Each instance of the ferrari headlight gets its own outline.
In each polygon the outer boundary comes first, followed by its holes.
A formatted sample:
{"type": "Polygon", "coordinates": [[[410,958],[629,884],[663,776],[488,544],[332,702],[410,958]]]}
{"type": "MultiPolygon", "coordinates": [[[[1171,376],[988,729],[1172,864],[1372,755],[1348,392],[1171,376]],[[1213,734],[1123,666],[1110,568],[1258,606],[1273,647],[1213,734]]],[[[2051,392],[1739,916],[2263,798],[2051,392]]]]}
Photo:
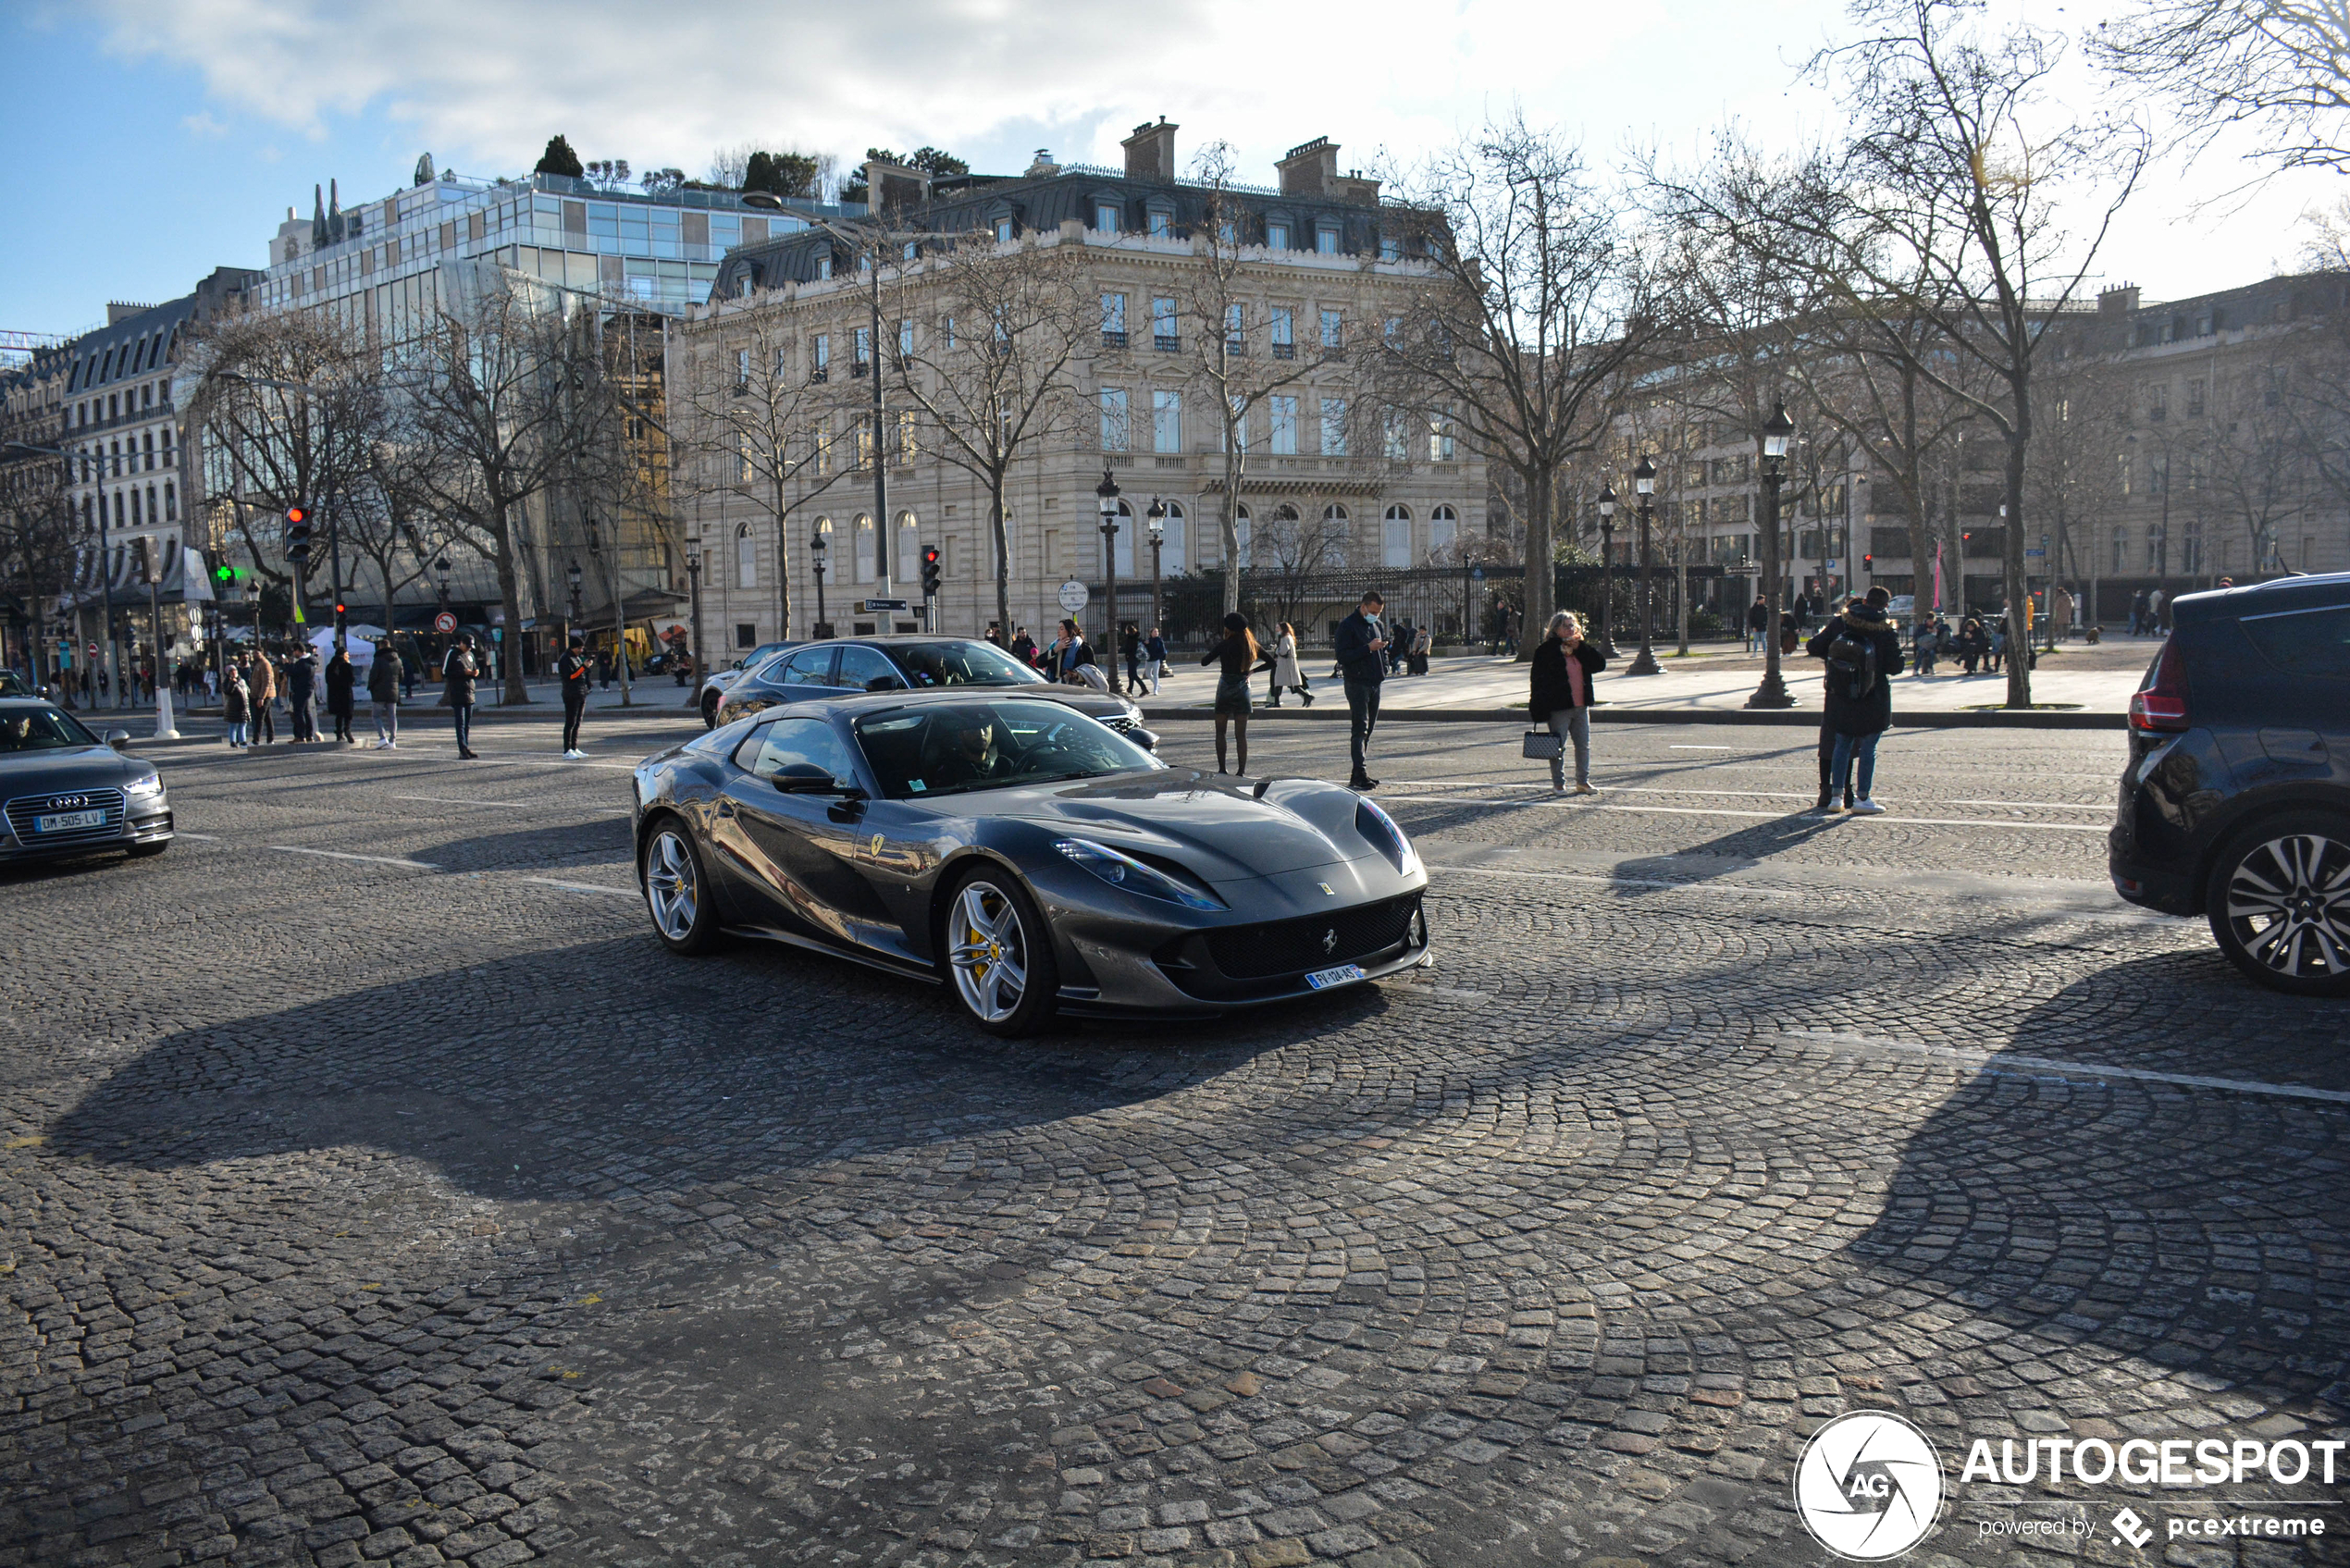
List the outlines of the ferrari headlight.
{"type": "Polygon", "coordinates": [[[161,796],[164,792],[164,784],[158,773],[152,773],[129,783],[125,787],[125,795],[130,797],[142,798],[161,796]]]}
{"type": "Polygon", "coordinates": [[[1133,858],[1089,839],[1065,839],[1055,842],[1055,849],[1105,882],[1139,895],[1172,902],[1196,910],[1219,910],[1228,907],[1206,889],[1189,885],[1133,858]]]}
{"type": "Polygon", "coordinates": [[[1355,818],[1355,827],[1363,837],[1388,857],[1401,872],[1409,873],[1415,867],[1416,856],[1408,839],[1401,829],[1382,809],[1367,797],[1358,797],[1355,818]]]}

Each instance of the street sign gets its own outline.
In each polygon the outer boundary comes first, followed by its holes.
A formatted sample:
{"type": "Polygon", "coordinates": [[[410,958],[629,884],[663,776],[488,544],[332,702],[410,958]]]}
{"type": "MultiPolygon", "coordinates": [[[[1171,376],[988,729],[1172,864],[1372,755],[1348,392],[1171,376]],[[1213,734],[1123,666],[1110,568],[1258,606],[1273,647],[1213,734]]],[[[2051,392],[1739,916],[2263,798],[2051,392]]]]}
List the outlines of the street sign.
{"type": "Polygon", "coordinates": [[[1823,565],[1824,571],[1833,572],[1838,570],[1839,562],[1836,559],[1828,559],[1824,561],[1823,565]]]}
{"type": "Polygon", "coordinates": [[[2047,549],[2043,548],[2028,548],[2023,554],[2028,558],[2045,558],[2047,553],[2047,549]]]}
{"type": "Polygon", "coordinates": [[[1089,601],[1090,595],[1086,586],[1072,579],[1063,582],[1058,590],[1058,601],[1065,612],[1072,616],[1083,610],[1089,601]]]}
{"type": "Polygon", "coordinates": [[[1484,580],[1486,575],[1484,569],[1481,565],[1474,565],[1470,574],[1472,580],[1480,582],[1484,580]]]}
{"type": "Polygon", "coordinates": [[[866,613],[907,610],[909,606],[904,598],[870,598],[860,602],[866,613]]]}
{"type": "Polygon", "coordinates": [[[453,613],[443,611],[435,616],[433,626],[436,633],[443,635],[452,634],[457,629],[458,622],[453,613]]]}

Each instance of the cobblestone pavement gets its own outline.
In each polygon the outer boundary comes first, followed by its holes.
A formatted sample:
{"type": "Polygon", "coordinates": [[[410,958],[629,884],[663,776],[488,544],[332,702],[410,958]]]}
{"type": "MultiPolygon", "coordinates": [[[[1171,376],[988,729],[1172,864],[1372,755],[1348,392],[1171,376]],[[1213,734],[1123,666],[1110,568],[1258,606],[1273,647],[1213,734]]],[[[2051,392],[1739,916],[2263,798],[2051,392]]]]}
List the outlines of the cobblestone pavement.
{"type": "MultiPolygon", "coordinates": [[[[2350,1062],[2344,1008],[2266,994],[2235,978],[2198,926],[2129,911],[2102,886],[2102,838],[2121,737],[2056,733],[1896,734],[1884,747],[1882,821],[1812,821],[1812,741],[1800,732],[1607,726],[1597,805],[1537,797],[1511,732],[1421,723],[1379,735],[1382,793],[1433,865],[1434,971],[1207,1027],[1071,1026],[1027,1044],[978,1036],[933,989],[763,946],[684,961],[658,946],[629,888],[625,761],[681,730],[656,717],[602,723],[591,763],[560,764],[550,722],[483,724],[472,765],[428,729],[398,753],[157,747],[186,837],[163,858],[0,873],[12,951],[0,994],[0,1563],[646,1563],[1773,1564],[1823,1562],[1790,1507],[1793,1457],[1825,1416],[1871,1406],[1906,1414],[1940,1445],[1956,1500],[1913,1562],[2269,1563],[2345,1562],[2344,1487],[1958,1483],[1971,1438],[2342,1439],[2350,1401],[2350,1062]],[[2166,1538],[2220,1497],[2330,1525],[2319,1540],[2166,1538]],[[2159,1532],[2141,1552],[2107,1525],[2126,1501],[2159,1532]],[[2017,1538],[2016,1522],[2079,1519],[2086,1536],[2017,1538]]],[[[1343,733],[1300,725],[1258,735],[1257,770],[1332,773],[1343,733]]],[[[1170,758],[1208,756],[1205,727],[1176,723],[1170,758]]]]}

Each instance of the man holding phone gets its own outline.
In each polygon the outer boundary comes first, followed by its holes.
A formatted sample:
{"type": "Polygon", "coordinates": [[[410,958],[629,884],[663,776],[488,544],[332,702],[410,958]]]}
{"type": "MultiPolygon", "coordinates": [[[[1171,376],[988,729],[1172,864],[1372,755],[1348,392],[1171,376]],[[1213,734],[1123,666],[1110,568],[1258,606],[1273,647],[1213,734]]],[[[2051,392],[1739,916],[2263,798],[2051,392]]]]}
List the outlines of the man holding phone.
{"type": "Polygon", "coordinates": [[[1385,653],[1391,640],[1382,620],[1383,596],[1374,589],[1364,595],[1357,611],[1339,623],[1335,649],[1350,714],[1351,788],[1364,792],[1377,787],[1379,782],[1367,774],[1366,747],[1377,722],[1381,687],[1388,663],[1385,653]]]}

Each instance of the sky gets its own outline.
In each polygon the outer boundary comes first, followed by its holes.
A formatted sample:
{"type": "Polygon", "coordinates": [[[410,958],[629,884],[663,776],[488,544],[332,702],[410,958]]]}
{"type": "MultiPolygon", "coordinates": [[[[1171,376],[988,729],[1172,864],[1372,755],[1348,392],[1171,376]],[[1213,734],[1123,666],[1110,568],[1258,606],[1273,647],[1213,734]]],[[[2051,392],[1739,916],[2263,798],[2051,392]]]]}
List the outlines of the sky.
{"type": "MultiPolygon", "coordinates": [[[[714,150],[746,142],[833,153],[852,166],[869,146],[948,148],[982,172],[1019,172],[1042,146],[1064,160],[1119,165],[1119,139],[1145,118],[1177,121],[1181,161],[1219,137],[1235,146],[1242,179],[1270,183],[1274,158],[1317,135],[1340,142],[1342,167],[1399,167],[1514,106],[1579,139],[1596,166],[1641,145],[1692,159],[1716,128],[1734,121],[1761,142],[1787,144],[1835,133],[1835,100],[1800,77],[1806,57],[1846,30],[1843,0],[867,0],[856,5],[711,0],[657,6],[614,0],[0,0],[0,56],[12,63],[0,130],[19,152],[0,172],[0,328],[70,334],[103,323],[109,299],[153,302],[184,293],[216,265],[258,266],[287,206],[310,216],[313,185],[337,179],[347,204],[406,186],[419,153],[468,177],[526,174],[551,133],[565,133],[580,155],[707,175],[714,150]]],[[[2300,214],[2331,200],[2339,181],[2279,178],[2241,195],[2247,167],[2224,146],[2191,165],[2160,167],[2125,210],[2098,271],[2164,299],[2253,281],[2291,264],[2301,245],[2300,214]]],[[[2076,31],[2133,0],[1991,0],[2047,28],[2076,31]]],[[[2096,87],[2082,68],[2068,85],[2084,102],[2096,87]]]]}

